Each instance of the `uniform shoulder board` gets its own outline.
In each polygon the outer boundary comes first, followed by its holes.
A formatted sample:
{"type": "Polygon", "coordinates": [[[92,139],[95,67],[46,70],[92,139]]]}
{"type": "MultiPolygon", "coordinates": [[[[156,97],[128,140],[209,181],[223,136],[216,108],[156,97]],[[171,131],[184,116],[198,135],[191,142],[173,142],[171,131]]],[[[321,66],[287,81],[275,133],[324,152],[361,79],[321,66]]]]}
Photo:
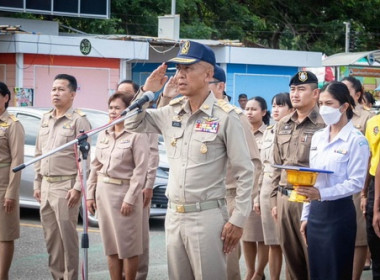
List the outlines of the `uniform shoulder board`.
{"type": "Polygon", "coordinates": [[[74,111],[80,115],[82,117],[86,115],[84,112],[79,109],[75,109],[74,111]]]}
{"type": "Polygon", "coordinates": [[[273,125],[270,125],[265,128],[268,130],[269,130],[273,128],[274,127],[274,123],[273,125]]]}
{"type": "Polygon", "coordinates": [[[221,109],[227,113],[232,112],[230,111],[234,110],[234,106],[229,103],[226,101],[222,99],[218,99],[217,104],[221,109]]]}
{"type": "Polygon", "coordinates": [[[12,114],[10,114],[9,117],[12,121],[17,122],[19,121],[16,116],[15,116],[12,114]]]}
{"type": "Polygon", "coordinates": [[[243,111],[239,108],[233,105],[234,107],[235,112],[239,115],[243,113],[243,111]]]}
{"type": "Polygon", "coordinates": [[[185,96],[184,96],[177,98],[173,99],[169,102],[169,106],[170,105],[172,106],[179,103],[183,101],[181,100],[184,100],[185,96]]]}

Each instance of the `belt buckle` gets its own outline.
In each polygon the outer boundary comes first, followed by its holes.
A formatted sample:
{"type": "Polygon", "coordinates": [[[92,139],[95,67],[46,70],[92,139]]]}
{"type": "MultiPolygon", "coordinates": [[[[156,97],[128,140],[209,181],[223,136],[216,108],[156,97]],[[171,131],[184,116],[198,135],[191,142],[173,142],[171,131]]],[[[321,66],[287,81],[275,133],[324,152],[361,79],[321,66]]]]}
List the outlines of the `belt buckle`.
{"type": "Polygon", "coordinates": [[[103,182],[108,183],[109,183],[110,179],[109,181],[109,177],[103,177],[103,182]]]}
{"type": "Polygon", "coordinates": [[[185,213],[185,209],[184,205],[176,205],[176,212],[181,213],[185,213]]]}

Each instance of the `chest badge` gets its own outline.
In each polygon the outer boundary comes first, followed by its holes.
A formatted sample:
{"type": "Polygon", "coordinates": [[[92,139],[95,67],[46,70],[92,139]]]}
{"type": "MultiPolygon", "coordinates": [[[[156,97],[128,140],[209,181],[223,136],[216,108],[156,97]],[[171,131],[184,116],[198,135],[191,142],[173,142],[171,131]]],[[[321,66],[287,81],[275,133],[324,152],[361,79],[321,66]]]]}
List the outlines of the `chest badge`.
{"type": "Polygon", "coordinates": [[[207,120],[197,120],[195,126],[195,131],[211,133],[217,133],[218,131],[219,126],[219,122],[215,120],[209,119],[205,119],[207,120]]]}
{"type": "Polygon", "coordinates": [[[171,143],[170,141],[171,146],[176,147],[177,141],[177,139],[173,138],[172,137],[171,143]]]}
{"type": "Polygon", "coordinates": [[[4,128],[5,131],[5,128],[9,127],[8,123],[4,122],[0,123],[0,128],[4,128]]]}
{"type": "Polygon", "coordinates": [[[66,122],[63,126],[64,129],[72,129],[71,122],[66,122]]]}
{"type": "Polygon", "coordinates": [[[374,135],[376,136],[379,132],[379,127],[377,126],[375,126],[373,130],[374,135]]]}
{"type": "Polygon", "coordinates": [[[206,154],[208,150],[207,145],[204,143],[202,143],[200,148],[200,152],[203,154],[206,154]]]}

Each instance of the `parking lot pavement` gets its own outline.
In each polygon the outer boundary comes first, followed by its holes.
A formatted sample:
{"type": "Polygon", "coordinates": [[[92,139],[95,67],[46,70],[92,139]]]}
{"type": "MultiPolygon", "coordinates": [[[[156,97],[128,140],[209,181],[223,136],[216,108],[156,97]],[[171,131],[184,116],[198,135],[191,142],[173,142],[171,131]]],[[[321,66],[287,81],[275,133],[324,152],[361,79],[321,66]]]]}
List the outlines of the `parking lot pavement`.
{"type": "MultiPolygon", "coordinates": [[[[15,242],[15,253],[10,273],[10,279],[23,280],[47,280],[52,279],[48,269],[48,258],[43,237],[43,231],[39,219],[38,210],[21,210],[21,238],[15,242]]],[[[164,217],[158,217],[150,220],[150,262],[148,280],[168,280],[165,244],[164,221],[164,217]]],[[[110,279],[108,274],[107,261],[104,255],[99,229],[90,227],[89,232],[90,247],[88,250],[88,279],[93,280],[105,280],[110,279]]],[[[368,280],[372,279],[371,271],[364,271],[361,280],[368,280]]],[[[242,276],[243,278],[245,271],[243,255],[240,262],[242,276]]],[[[266,279],[270,279],[268,265],[265,270],[266,279]]],[[[80,223],[78,226],[78,236],[81,237],[82,229],[80,223]]],[[[285,279],[284,267],[282,268],[281,279],[285,279]]],[[[80,248],[80,254],[81,260],[83,251],[80,248]]]]}

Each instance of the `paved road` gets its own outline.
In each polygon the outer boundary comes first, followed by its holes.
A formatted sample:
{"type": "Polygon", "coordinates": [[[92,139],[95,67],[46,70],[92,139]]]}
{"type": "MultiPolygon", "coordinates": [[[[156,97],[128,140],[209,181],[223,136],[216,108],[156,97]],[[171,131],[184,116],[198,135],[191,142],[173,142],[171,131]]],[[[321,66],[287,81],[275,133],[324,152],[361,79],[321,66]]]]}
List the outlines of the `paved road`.
{"type": "MultiPolygon", "coordinates": [[[[51,278],[47,265],[48,256],[45,247],[42,228],[39,219],[38,211],[21,209],[21,238],[16,243],[15,253],[10,274],[10,279],[25,280],[47,280],[51,278]]],[[[148,280],[164,280],[168,278],[167,273],[164,227],[164,218],[155,218],[150,220],[150,224],[151,228],[150,233],[151,248],[150,253],[150,267],[148,280]]],[[[104,255],[99,230],[96,228],[89,227],[90,248],[88,250],[88,268],[90,280],[105,280],[109,279],[106,259],[104,255]]],[[[367,271],[363,273],[362,280],[368,280],[372,279],[371,272],[367,271]]],[[[242,275],[245,272],[243,257],[241,261],[242,275]]],[[[78,225],[78,234],[81,238],[82,225],[78,225]]],[[[265,273],[269,279],[268,267],[265,273]]],[[[283,272],[281,279],[286,279],[283,272]]],[[[82,258],[83,249],[80,252],[82,258]]]]}

